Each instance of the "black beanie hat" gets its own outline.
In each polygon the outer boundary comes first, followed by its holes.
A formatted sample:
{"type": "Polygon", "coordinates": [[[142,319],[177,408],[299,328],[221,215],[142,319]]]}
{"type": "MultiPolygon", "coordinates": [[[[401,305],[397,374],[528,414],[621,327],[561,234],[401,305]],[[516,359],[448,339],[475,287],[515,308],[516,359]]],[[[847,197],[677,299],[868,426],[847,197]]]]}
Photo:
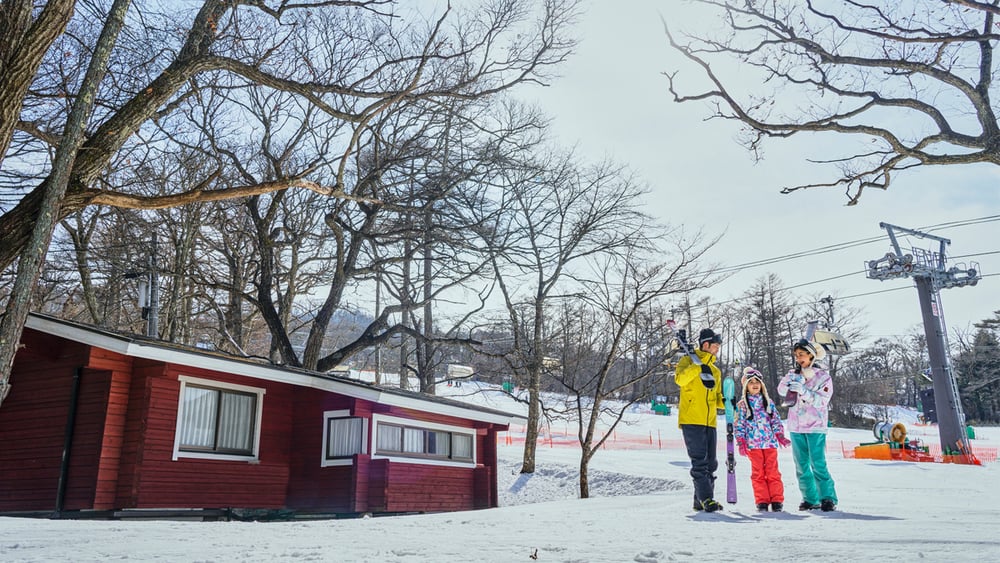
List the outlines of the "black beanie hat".
{"type": "Polygon", "coordinates": [[[721,344],[722,342],[722,336],[717,334],[711,329],[706,328],[701,330],[699,336],[699,347],[707,342],[721,344]]]}

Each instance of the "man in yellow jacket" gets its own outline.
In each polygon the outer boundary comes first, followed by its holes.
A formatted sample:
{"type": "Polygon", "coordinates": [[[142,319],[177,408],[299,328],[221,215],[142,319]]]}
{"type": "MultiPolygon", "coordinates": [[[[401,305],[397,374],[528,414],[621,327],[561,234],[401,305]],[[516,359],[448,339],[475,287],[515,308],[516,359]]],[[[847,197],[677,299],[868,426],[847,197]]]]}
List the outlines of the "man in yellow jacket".
{"type": "Polygon", "coordinates": [[[698,339],[699,348],[694,351],[702,365],[696,364],[687,354],[678,361],[675,371],[675,381],[680,388],[678,423],[682,432],[691,465],[690,473],[694,484],[694,510],[712,512],[723,509],[721,504],[714,500],[715,471],[718,467],[717,452],[717,423],[718,409],[725,409],[724,399],[721,389],[721,371],[715,364],[723,339],[711,329],[702,329],[698,339]]]}

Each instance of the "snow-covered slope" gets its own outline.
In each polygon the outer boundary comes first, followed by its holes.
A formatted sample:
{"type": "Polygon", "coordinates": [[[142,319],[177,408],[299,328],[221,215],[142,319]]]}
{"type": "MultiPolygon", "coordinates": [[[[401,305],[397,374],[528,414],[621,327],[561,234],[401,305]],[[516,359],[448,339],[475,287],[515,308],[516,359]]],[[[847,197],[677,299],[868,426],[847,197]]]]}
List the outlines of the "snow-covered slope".
{"type": "MultiPolygon", "coordinates": [[[[675,417],[636,412],[591,463],[591,499],[577,499],[578,450],[563,435],[576,432],[570,422],[553,421],[538,449],[536,473],[519,475],[522,448],[517,427],[499,448],[501,508],[470,512],[330,521],[256,523],[224,522],[57,521],[0,518],[0,561],[156,561],[185,562],[234,561],[360,561],[371,562],[516,561],[571,562],[766,561],[1000,561],[1000,540],[996,531],[1000,502],[1000,462],[979,466],[845,459],[837,450],[839,442],[850,445],[874,440],[870,431],[831,428],[829,463],[840,497],[839,511],[829,513],[793,511],[800,500],[790,450],[779,452],[789,513],[761,514],[754,512],[747,460],[738,458],[739,502],[714,515],[692,513],[688,460],[681,445],[675,417]]],[[[512,412],[524,408],[497,390],[466,383],[461,387],[440,387],[441,394],[512,412]]],[[[996,449],[1000,442],[1000,428],[978,428],[974,446],[996,449]]],[[[911,435],[934,443],[937,429],[907,424],[911,435]]]]}

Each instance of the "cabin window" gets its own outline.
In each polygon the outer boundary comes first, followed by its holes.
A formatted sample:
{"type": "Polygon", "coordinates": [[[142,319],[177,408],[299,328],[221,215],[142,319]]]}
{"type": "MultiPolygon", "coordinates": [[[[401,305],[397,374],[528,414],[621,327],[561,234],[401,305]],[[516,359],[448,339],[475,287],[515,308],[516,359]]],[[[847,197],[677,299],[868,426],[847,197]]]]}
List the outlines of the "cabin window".
{"type": "Polygon", "coordinates": [[[365,418],[351,417],[348,410],[330,411],[324,413],[324,434],[323,465],[349,465],[352,461],[355,454],[365,453],[365,439],[367,435],[367,427],[365,418]]]}
{"type": "Polygon", "coordinates": [[[228,457],[234,459],[257,458],[263,389],[224,384],[182,376],[177,431],[175,442],[175,457],[228,457]]]}
{"type": "Polygon", "coordinates": [[[447,428],[442,425],[431,427],[416,424],[412,421],[396,422],[402,419],[394,419],[393,423],[381,419],[376,426],[376,455],[391,457],[399,456],[433,460],[443,460],[470,463],[474,457],[473,445],[474,441],[471,429],[447,428]]]}

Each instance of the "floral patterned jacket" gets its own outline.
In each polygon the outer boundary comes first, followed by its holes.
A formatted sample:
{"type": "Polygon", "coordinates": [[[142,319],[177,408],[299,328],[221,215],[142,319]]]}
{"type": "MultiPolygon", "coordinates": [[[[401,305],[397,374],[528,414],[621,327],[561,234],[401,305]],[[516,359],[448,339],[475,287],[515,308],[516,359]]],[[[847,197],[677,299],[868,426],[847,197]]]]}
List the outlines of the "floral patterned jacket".
{"type": "Polygon", "coordinates": [[[749,449],[769,449],[778,447],[777,435],[784,433],[783,423],[774,405],[769,403],[765,409],[763,395],[748,395],[746,400],[741,400],[737,405],[737,417],[734,433],[737,442],[745,443],[749,449]]]}

